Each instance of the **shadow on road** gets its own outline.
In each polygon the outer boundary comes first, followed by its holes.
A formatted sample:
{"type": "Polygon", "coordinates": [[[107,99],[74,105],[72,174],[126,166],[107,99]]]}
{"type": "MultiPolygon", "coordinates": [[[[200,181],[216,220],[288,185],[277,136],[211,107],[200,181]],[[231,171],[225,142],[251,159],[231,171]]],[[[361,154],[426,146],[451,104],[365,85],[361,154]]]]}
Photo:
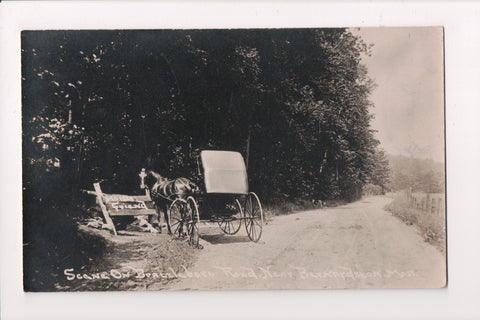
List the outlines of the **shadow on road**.
{"type": "Polygon", "coordinates": [[[250,239],[246,236],[237,236],[235,235],[231,236],[223,234],[214,234],[212,235],[202,235],[201,238],[202,239],[210,243],[211,244],[224,244],[235,243],[250,242],[250,239]]]}

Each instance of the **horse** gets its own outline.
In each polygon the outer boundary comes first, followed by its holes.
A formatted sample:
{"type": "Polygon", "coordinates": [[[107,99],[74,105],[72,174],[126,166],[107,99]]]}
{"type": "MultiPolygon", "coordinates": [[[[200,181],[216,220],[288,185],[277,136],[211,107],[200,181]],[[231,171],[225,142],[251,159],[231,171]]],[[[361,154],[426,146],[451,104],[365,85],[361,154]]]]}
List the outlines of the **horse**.
{"type": "Polygon", "coordinates": [[[146,174],[147,182],[146,186],[150,193],[152,199],[158,209],[159,217],[159,221],[161,218],[161,211],[163,211],[164,220],[166,221],[169,234],[173,233],[171,232],[168,214],[168,206],[173,200],[178,199],[186,200],[187,196],[193,195],[199,192],[198,186],[190,180],[186,178],[169,179],[151,170],[146,170],[146,174]],[[149,184],[148,180],[152,181],[154,182],[149,184]],[[151,184],[151,187],[148,186],[151,184]]]}

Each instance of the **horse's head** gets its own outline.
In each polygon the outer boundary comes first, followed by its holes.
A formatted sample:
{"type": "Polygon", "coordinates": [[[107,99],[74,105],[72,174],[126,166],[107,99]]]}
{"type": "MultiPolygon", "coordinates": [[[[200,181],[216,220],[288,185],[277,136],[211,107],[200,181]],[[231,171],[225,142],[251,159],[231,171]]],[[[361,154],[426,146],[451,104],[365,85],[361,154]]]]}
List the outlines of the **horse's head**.
{"type": "Polygon", "coordinates": [[[146,169],[142,169],[141,173],[139,174],[141,181],[140,186],[142,189],[147,188],[150,190],[152,190],[157,186],[164,181],[169,180],[154,171],[146,169]]]}

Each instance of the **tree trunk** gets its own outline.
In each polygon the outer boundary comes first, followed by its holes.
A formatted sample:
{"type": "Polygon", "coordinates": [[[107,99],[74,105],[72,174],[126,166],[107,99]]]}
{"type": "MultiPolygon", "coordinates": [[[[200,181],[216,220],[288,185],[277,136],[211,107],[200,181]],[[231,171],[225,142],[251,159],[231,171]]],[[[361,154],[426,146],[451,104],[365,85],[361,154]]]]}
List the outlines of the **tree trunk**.
{"type": "Polygon", "coordinates": [[[246,167],[248,171],[249,160],[250,150],[250,148],[251,132],[250,127],[248,131],[248,132],[246,148],[246,157],[245,162],[246,160],[246,167]]]}
{"type": "Polygon", "coordinates": [[[319,172],[320,174],[322,173],[327,160],[328,150],[329,149],[326,149],[323,157],[323,160],[322,160],[319,172]]]}

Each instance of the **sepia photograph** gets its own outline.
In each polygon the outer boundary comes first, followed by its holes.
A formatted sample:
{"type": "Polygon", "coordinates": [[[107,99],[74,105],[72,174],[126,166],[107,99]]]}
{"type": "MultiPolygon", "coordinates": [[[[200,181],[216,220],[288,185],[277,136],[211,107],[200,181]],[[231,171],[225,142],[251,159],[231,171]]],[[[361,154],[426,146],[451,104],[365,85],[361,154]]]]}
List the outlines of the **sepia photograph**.
{"type": "Polygon", "coordinates": [[[179,291],[445,288],[447,284],[444,53],[444,28],[440,26],[384,27],[191,29],[21,30],[21,68],[23,284],[24,292],[99,291],[179,291]]]}
{"type": "Polygon", "coordinates": [[[341,319],[478,319],[480,312],[476,299],[480,294],[478,243],[480,239],[479,171],[480,67],[477,56],[480,43],[479,5],[468,1],[347,2],[315,1],[299,2],[159,1],[5,1],[0,2],[0,177],[0,318],[5,319],[341,319]]]}

